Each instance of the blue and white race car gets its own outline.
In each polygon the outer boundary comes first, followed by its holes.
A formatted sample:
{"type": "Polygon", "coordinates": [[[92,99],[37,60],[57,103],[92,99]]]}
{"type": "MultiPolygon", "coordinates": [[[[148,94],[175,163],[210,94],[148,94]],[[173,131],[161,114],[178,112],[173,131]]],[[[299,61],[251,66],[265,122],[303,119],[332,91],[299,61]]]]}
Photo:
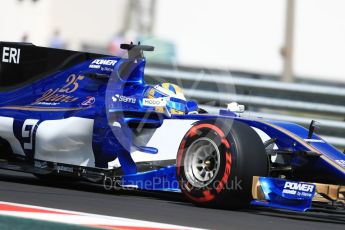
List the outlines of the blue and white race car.
{"type": "Polygon", "coordinates": [[[316,123],[312,121],[309,130],[291,123],[254,118],[241,117],[231,109],[221,109],[218,114],[209,114],[195,102],[186,99],[181,88],[174,84],[164,83],[153,85],[145,83],[144,74],[145,62],[143,51],[154,51],[152,46],[124,44],[120,47],[128,51],[128,58],[123,58],[87,53],[38,47],[31,44],[0,42],[0,168],[31,173],[42,179],[64,179],[72,178],[104,184],[105,188],[131,188],[160,191],[182,192],[185,197],[197,205],[212,207],[238,207],[256,205],[302,211],[310,210],[315,202],[344,208],[345,178],[345,155],[315,134],[316,123]]]}

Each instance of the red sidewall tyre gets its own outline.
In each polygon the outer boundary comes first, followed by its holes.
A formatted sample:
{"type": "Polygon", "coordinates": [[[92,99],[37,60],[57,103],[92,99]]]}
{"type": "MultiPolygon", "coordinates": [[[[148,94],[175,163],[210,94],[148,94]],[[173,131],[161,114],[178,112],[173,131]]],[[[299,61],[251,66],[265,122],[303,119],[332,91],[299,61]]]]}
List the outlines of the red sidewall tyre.
{"type": "Polygon", "coordinates": [[[177,157],[177,177],[182,193],[191,201],[195,204],[210,207],[237,207],[247,205],[251,197],[251,185],[253,176],[263,176],[267,175],[267,156],[262,142],[260,138],[252,128],[238,121],[217,119],[198,122],[186,133],[180,145],[177,157]],[[219,156],[219,169],[210,182],[204,186],[200,186],[197,177],[190,179],[194,174],[189,171],[190,166],[188,154],[197,154],[190,151],[191,146],[199,140],[205,138],[214,142],[218,148],[219,156]],[[239,187],[237,182],[241,182],[239,187]]]}

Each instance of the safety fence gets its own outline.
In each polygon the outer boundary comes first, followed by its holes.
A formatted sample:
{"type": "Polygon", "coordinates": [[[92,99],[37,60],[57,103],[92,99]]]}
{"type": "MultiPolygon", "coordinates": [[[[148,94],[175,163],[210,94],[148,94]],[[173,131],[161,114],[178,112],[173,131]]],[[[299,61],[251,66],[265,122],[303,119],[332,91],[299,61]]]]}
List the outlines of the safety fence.
{"type": "Polygon", "coordinates": [[[340,148],[345,148],[345,88],[338,86],[328,86],[320,84],[302,83],[285,83],[271,77],[254,78],[250,75],[241,74],[226,72],[220,73],[201,71],[194,69],[152,67],[146,68],[146,80],[152,83],[165,81],[177,84],[184,88],[184,91],[187,97],[196,100],[205,109],[211,113],[217,113],[220,107],[225,108],[228,103],[235,101],[246,106],[246,111],[243,116],[251,116],[293,122],[308,127],[312,119],[319,121],[321,126],[317,132],[328,142],[340,148]]]}

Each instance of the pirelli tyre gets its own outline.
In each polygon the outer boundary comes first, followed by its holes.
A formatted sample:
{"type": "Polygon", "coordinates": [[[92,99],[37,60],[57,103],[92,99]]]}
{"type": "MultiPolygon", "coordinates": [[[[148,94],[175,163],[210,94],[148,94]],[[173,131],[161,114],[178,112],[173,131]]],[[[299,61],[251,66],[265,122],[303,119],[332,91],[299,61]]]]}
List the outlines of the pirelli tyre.
{"type": "Polygon", "coordinates": [[[263,143],[257,133],[250,127],[242,122],[226,119],[215,119],[196,123],[185,135],[179,147],[177,158],[177,177],[181,189],[185,197],[197,205],[209,207],[222,207],[237,208],[249,205],[251,197],[252,180],[253,176],[266,176],[268,173],[268,164],[267,157],[263,143]]]}

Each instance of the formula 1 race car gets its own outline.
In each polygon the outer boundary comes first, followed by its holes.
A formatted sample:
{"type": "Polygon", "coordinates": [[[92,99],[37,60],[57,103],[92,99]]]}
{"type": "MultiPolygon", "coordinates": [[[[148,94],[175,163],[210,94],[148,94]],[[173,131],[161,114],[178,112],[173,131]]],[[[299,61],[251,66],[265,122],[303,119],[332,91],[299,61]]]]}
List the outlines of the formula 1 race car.
{"type": "Polygon", "coordinates": [[[152,85],[145,83],[144,75],[145,61],[143,52],[155,50],[151,46],[128,44],[122,44],[120,48],[128,50],[128,58],[124,58],[88,53],[45,48],[26,43],[0,42],[0,168],[31,173],[42,179],[49,180],[79,179],[104,184],[105,188],[133,188],[143,190],[182,192],[186,198],[197,205],[211,207],[242,207],[248,204],[301,211],[306,211],[320,204],[344,207],[345,179],[345,155],[315,134],[316,122],[312,121],[309,130],[295,124],[258,118],[241,117],[238,112],[242,107],[235,104],[238,110],[230,108],[220,109],[219,114],[209,114],[194,101],[188,100],[184,97],[182,89],[175,85],[167,83],[152,85]]]}

